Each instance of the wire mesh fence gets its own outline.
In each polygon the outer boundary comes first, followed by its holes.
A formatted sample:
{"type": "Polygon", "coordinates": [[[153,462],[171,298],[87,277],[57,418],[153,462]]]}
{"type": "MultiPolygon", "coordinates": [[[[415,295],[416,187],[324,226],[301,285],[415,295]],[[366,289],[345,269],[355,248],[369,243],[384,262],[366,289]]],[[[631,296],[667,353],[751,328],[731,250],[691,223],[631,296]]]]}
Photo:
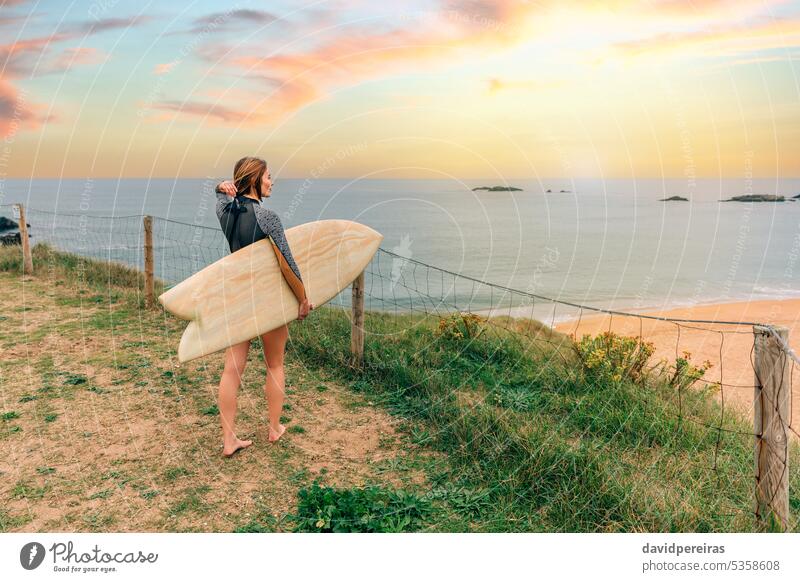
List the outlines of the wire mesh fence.
{"type": "MultiPolygon", "coordinates": [[[[497,285],[433,266],[380,248],[364,272],[364,295],[366,347],[363,366],[374,374],[411,361],[425,368],[427,351],[436,349],[434,339],[443,335],[458,339],[457,347],[489,362],[497,353],[507,351],[517,359],[539,357],[542,345],[548,345],[548,356],[597,373],[606,372],[613,381],[658,377],[667,397],[665,405],[659,404],[658,415],[673,417],[675,431],[702,431],[690,453],[706,459],[706,467],[720,488],[730,488],[744,480],[754,484],[754,496],[718,510],[763,521],[764,497],[787,529],[796,530],[799,525],[790,508],[788,487],[796,504],[798,483],[789,476],[789,455],[799,436],[792,394],[796,386],[799,360],[778,328],[756,322],[678,319],[602,309],[497,285]],[[414,353],[381,350],[380,345],[399,344],[421,327],[437,329],[437,336],[428,336],[432,345],[415,344],[414,353]],[[780,348],[767,369],[758,363],[758,333],[780,348]],[[733,455],[744,448],[755,449],[757,463],[733,455]],[[704,362],[692,361],[692,353],[706,355],[704,362]]],[[[67,252],[142,269],[144,264],[142,215],[109,217],[56,213],[27,209],[32,245],[42,241],[67,252]]],[[[153,217],[154,275],[168,286],[181,281],[228,254],[227,242],[219,229],[153,217]]],[[[630,441],[637,427],[633,414],[621,419],[610,441],[629,439],[618,458],[619,472],[639,472],[645,485],[657,487],[658,471],[642,460],[653,449],[644,429],[636,442],[630,441]]],[[[519,394],[490,391],[486,397],[510,410],[534,412],[519,394]]],[[[328,303],[346,314],[353,300],[349,286],[328,303]]],[[[1,205],[0,216],[16,221],[12,205],[1,205]]],[[[448,370],[431,368],[425,378],[432,380],[448,370]]],[[[512,358],[505,363],[508,374],[513,375],[515,362],[512,358]]],[[[582,428],[594,431],[590,420],[582,428]]],[[[642,390],[656,389],[642,382],[642,390]]],[[[506,449],[497,446],[498,456],[506,449]]]]}

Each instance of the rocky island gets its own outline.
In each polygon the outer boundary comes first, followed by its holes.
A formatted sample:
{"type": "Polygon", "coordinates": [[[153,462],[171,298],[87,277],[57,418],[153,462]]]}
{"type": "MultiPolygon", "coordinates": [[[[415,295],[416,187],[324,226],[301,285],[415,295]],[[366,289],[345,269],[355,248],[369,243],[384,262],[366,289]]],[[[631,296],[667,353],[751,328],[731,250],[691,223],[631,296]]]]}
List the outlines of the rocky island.
{"type": "Polygon", "coordinates": [[[737,202],[784,202],[785,200],[784,196],[763,194],[749,194],[751,195],[734,196],[727,200],[722,200],[722,202],[736,201],[737,202]]]}
{"type": "Polygon", "coordinates": [[[478,191],[482,190],[495,192],[496,191],[521,191],[523,189],[509,186],[494,186],[492,187],[477,187],[472,189],[472,191],[478,191]]]}
{"type": "MultiPolygon", "coordinates": [[[[15,245],[21,245],[21,236],[18,223],[5,217],[0,217],[0,234],[0,246],[15,245]]],[[[27,237],[31,237],[30,232],[27,237]]],[[[30,228],[30,224],[26,225],[30,228]]]]}
{"type": "Polygon", "coordinates": [[[688,201],[688,199],[684,197],[675,195],[677,196],[672,196],[668,198],[661,199],[658,201],[688,201]]]}

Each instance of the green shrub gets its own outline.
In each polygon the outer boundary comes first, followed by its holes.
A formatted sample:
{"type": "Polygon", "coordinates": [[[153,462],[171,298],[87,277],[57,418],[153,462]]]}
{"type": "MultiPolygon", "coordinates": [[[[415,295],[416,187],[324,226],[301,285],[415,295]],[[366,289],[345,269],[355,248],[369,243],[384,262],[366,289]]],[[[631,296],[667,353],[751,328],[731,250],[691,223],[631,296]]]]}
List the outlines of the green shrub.
{"type": "Polygon", "coordinates": [[[298,511],[292,517],[296,523],[295,532],[395,532],[418,531],[422,526],[425,518],[432,511],[430,502],[422,499],[415,494],[402,491],[386,490],[376,486],[368,486],[363,488],[337,489],[321,485],[315,480],[310,487],[303,488],[298,493],[298,511]]]}
{"type": "Polygon", "coordinates": [[[618,335],[612,332],[605,332],[594,337],[585,334],[581,340],[575,343],[575,348],[588,375],[596,380],[619,382],[625,377],[637,382],[642,380],[644,368],[654,351],[654,345],[650,342],[643,342],[637,338],[618,335]]]}
{"type": "Polygon", "coordinates": [[[700,366],[694,366],[691,362],[691,353],[687,351],[683,351],[683,357],[676,358],[675,370],[669,382],[671,386],[681,389],[685,389],[691,386],[697,381],[703,378],[706,371],[712,367],[711,362],[707,360],[700,366]]]}

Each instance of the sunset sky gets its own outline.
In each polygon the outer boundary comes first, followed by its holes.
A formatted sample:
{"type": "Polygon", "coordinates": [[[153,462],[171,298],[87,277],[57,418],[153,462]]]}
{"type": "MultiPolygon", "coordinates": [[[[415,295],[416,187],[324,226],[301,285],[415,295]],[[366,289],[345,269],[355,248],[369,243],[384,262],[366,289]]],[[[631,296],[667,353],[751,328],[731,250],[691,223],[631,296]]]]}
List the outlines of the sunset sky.
{"type": "Polygon", "coordinates": [[[418,177],[422,178],[651,177],[800,177],[800,3],[773,1],[676,0],[585,2],[433,0],[396,3],[361,1],[120,2],[115,0],[84,2],[6,0],[0,11],[0,130],[4,137],[0,158],[0,178],[41,177],[200,177],[225,174],[244,154],[265,157],[276,177],[418,177]]]}

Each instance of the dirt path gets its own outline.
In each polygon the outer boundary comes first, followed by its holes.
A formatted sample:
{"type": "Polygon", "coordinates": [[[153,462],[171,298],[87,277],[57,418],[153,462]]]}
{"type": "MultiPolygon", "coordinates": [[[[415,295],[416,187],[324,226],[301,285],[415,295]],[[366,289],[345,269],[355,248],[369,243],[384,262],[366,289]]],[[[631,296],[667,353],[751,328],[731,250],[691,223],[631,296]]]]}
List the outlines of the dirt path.
{"type": "Polygon", "coordinates": [[[156,311],[140,311],[121,295],[76,288],[68,282],[0,273],[0,413],[0,531],[230,531],[256,518],[260,523],[278,523],[285,513],[294,509],[297,491],[318,476],[324,485],[355,486],[373,483],[414,489],[426,485],[425,465],[434,461],[432,455],[409,442],[392,418],[353,393],[292,361],[287,361],[287,405],[283,412],[288,431],[276,445],[267,441],[264,361],[254,341],[240,394],[237,432],[241,438],[252,438],[255,445],[229,459],[223,459],[215,396],[223,359],[217,354],[179,366],[174,353],[184,325],[156,311]]]}

